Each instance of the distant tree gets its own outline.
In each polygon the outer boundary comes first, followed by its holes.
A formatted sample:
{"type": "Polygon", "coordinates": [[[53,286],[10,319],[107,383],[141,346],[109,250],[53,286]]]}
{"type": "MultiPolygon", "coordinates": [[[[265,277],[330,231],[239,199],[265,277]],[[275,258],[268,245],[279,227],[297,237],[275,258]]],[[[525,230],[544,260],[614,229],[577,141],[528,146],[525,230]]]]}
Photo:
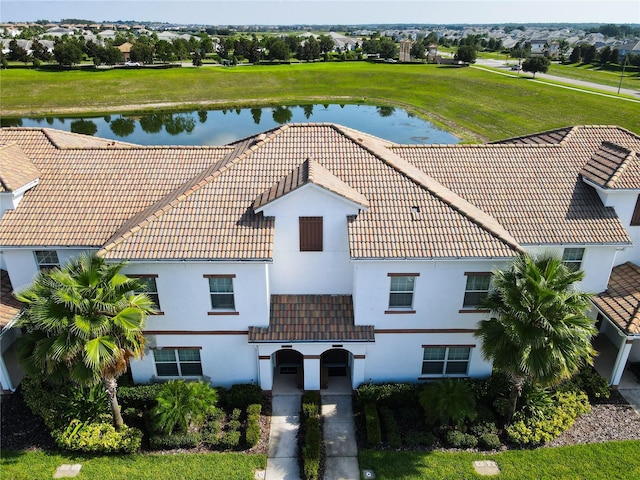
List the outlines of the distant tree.
{"type": "Polygon", "coordinates": [[[276,37],[269,37],[266,43],[266,47],[268,50],[267,58],[270,60],[289,60],[291,52],[288,46],[285,41],[280,38],[276,37]]]}
{"type": "Polygon", "coordinates": [[[437,44],[438,42],[438,37],[436,33],[432,31],[424,38],[423,42],[425,46],[426,47],[427,47],[432,44],[437,44]]]}
{"type": "Polygon", "coordinates": [[[412,44],[410,53],[411,57],[418,59],[422,59],[426,58],[426,51],[425,46],[423,42],[422,42],[417,41],[412,44]]]}
{"type": "Polygon", "coordinates": [[[199,51],[194,51],[192,54],[192,64],[197,67],[202,66],[203,62],[202,61],[202,57],[199,51]]]}
{"type": "Polygon", "coordinates": [[[143,42],[137,42],[132,45],[130,53],[131,60],[135,62],[139,62],[147,64],[153,64],[153,47],[149,43],[143,42]]]}
{"type": "Polygon", "coordinates": [[[531,57],[525,60],[522,64],[523,70],[529,72],[533,73],[534,79],[537,72],[547,73],[550,63],[548,59],[549,58],[536,56],[537,57],[531,57]]]}
{"type": "Polygon", "coordinates": [[[309,61],[314,60],[320,57],[320,52],[321,54],[319,42],[312,35],[305,40],[303,47],[302,45],[302,50],[301,59],[309,61]]]}
{"type": "Polygon", "coordinates": [[[113,120],[110,124],[110,128],[115,135],[119,137],[125,137],[130,135],[134,132],[135,128],[135,120],[128,118],[121,117],[113,120]]]}
{"type": "Polygon", "coordinates": [[[88,135],[94,135],[97,131],[97,126],[94,122],[90,120],[79,119],[71,122],[70,126],[71,132],[76,133],[88,135]]]}
{"type": "Polygon", "coordinates": [[[564,62],[565,60],[566,55],[569,49],[569,44],[567,40],[565,39],[561,39],[558,43],[559,56],[561,61],[564,62]]]}
{"type": "Polygon", "coordinates": [[[569,57],[569,62],[573,64],[574,63],[579,63],[581,60],[581,50],[579,46],[575,46],[572,51],[569,57]]]}
{"type": "Polygon", "coordinates": [[[259,126],[261,120],[262,110],[261,108],[253,108],[250,110],[254,123],[259,126]]]}
{"type": "Polygon", "coordinates": [[[612,51],[610,46],[606,46],[600,51],[599,55],[600,65],[605,65],[611,62],[611,55],[612,51]]]}
{"type": "Polygon", "coordinates": [[[615,48],[611,51],[610,63],[620,63],[620,56],[619,49],[615,48]]]}
{"type": "Polygon", "coordinates": [[[335,45],[332,37],[328,35],[320,35],[318,38],[319,45],[321,53],[324,54],[333,51],[335,45]]]}
{"type": "Polygon", "coordinates": [[[49,51],[42,43],[35,39],[32,43],[32,57],[41,61],[49,61],[52,59],[52,55],[49,51]]]}
{"type": "Polygon", "coordinates": [[[279,106],[272,109],[272,117],[275,122],[279,124],[283,124],[289,122],[292,117],[292,112],[288,107],[284,106],[279,106]]]}
{"type": "Polygon", "coordinates": [[[531,53],[531,46],[529,42],[521,43],[523,42],[517,42],[511,50],[510,55],[511,58],[528,58],[531,53]]]}
{"type": "Polygon", "coordinates": [[[398,47],[396,43],[390,38],[385,36],[380,38],[380,56],[383,58],[393,58],[397,57],[398,53],[398,47]]]}
{"type": "Polygon", "coordinates": [[[199,48],[203,54],[212,53],[214,52],[214,48],[212,39],[210,38],[208,34],[204,33],[200,35],[199,48]]]}
{"type": "Polygon", "coordinates": [[[179,60],[183,60],[189,58],[190,54],[190,49],[188,41],[183,38],[175,38],[172,42],[175,54],[179,60]]]}
{"type": "Polygon", "coordinates": [[[477,54],[475,47],[468,45],[463,45],[459,47],[455,55],[455,59],[467,63],[475,63],[477,54]]]}
{"type": "Polygon", "coordinates": [[[9,44],[9,51],[6,58],[10,61],[17,61],[27,63],[29,62],[29,56],[27,50],[19,45],[16,39],[12,39],[9,44]]]}
{"type": "Polygon", "coordinates": [[[83,51],[77,43],[72,41],[62,41],[55,42],[53,54],[55,59],[60,66],[69,66],[80,63],[83,55],[83,51]]]}
{"type": "Polygon", "coordinates": [[[108,46],[103,48],[101,53],[100,58],[101,63],[108,65],[115,65],[123,61],[123,53],[116,47],[112,46],[108,46]]]}
{"type": "Polygon", "coordinates": [[[159,40],[156,44],[155,50],[156,54],[156,58],[158,58],[162,63],[167,63],[175,58],[175,51],[172,44],[165,40],[159,40]]]}
{"type": "Polygon", "coordinates": [[[589,45],[585,53],[583,53],[583,63],[592,64],[596,60],[597,52],[595,45],[589,45]]]}

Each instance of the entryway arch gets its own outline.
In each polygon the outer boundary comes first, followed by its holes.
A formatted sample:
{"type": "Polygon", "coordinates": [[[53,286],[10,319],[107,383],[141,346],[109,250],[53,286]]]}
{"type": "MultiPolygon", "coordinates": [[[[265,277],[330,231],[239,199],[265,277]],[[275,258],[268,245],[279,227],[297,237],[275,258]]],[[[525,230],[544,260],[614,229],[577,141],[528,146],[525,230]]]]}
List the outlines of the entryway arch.
{"type": "Polygon", "coordinates": [[[304,386],[304,357],[300,352],[291,348],[286,348],[275,351],[272,356],[274,368],[273,389],[283,391],[283,390],[302,389],[304,386]]]}
{"type": "Polygon", "coordinates": [[[320,363],[320,372],[321,388],[324,389],[335,387],[337,383],[347,385],[351,385],[351,381],[353,370],[353,354],[344,348],[337,347],[329,349],[322,353],[320,363]]]}

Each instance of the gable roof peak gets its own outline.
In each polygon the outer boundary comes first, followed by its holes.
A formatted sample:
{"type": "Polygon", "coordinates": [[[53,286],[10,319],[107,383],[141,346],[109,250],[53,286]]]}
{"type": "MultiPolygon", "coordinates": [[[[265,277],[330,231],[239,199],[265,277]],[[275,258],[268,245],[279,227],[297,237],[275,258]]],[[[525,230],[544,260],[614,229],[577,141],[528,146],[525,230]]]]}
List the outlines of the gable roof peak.
{"type": "Polygon", "coordinates": [[[640,159],[636,151],[609,141],[602,141],[599,148],[593,153],[588,161],[581,170],[580,174],[586,179],[598,186],[607,189],[640,189],[640,159]]]}

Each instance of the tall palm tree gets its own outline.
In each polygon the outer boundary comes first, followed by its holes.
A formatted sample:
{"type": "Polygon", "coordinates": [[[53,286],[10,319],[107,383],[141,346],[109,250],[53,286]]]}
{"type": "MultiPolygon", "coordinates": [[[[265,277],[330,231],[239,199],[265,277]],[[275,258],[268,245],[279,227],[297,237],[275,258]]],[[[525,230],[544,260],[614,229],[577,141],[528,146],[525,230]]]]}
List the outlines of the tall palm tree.
{"type": "Polygon", "coordinates": [[[475,336],[482,339],[482,352],[484,357],[493,361],[493,367],[503,371],[511,378],[512,386],[509,420],[515,411],[525,381],[542,386],[551,386],[571,376],[585,363],[592,364],[595,352],[591,344],[591,337],[597,333],[587,315],[590,295],[576,290],[573,285],[584,277],[584,273],[567,267],[558,258],[543,258],[535,260],[525,254],[514,259],[509,269],[493,271],[492,287],[483,306],[490,310],[491,319],[480,321],[475,336]]]}
{"type": "Polygon", "coordinates": [[[134,294],[144,288],[137,280],[129,278],[120,272],[126,263],[109,264],[102,258],[92,254],[84,254],[63,267],[39,273],[30,287],[15,296],[27,305],[18,324],[24,333],[18,345],[20,359],[27,372],[54,381],[73,381],[80,385],[94,385],[102,381],[107,392],[116,429],[122,428],[123,422],[116,395],[118,377],[126,371],[130,360],[142,356],[144,347],[144,338],[142,332],[147,314],[153,313],[153,302],[144,294],[134,294]]]}

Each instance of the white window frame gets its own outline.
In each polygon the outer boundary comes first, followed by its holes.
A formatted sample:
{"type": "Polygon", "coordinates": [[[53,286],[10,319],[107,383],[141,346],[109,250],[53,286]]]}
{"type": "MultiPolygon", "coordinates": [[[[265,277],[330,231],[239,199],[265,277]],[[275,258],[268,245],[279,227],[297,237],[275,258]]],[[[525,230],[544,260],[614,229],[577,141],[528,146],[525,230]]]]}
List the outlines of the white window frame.
{"type": "Polygon", "coordinates": [[[465,290],[463,300],[463,309],[468,310],[473,310],[481,308],[481,302],[471,303],[467,301],[467,294],[475,294],[485,295],[481,298],[486,298],[490,288],[491,276],[491,272],[465,272],[466,280],[465,290]],[[478,289],[475,283],[478,278],[487,279],[487,283],[486,288],[478,289]]]}
{"type": "Polygon", "coordinates": [[[157,281],[158,275],[154,274],[129,274],[128,276],[133,279],[136,279],[148,288],[143,288],[139,290],[135,290],[134,293],[137,294],[145,293],[151,299],[154,304],[156,310],[156,314],[163,314],[160,307],[159,296],[157,288],[157,281]],[[148,287],[153,286],[153,290],[148,287]]]}
{"type": "Polygon", "coordinates": [[[468,377],[469,369],[471,362],[472,352],[475,346],[471,345],[423,345],[423,351],[421,373],[421,377],[468,377]],[[449,365],[458,364],[466,363],[466,368],[464,373],[447,373],[447,369],[449,365]],[[434,372],[429,372],[425,373],[425,365],[430,364],[434,365],[442,362],[442,367],[438,373],[434,372]],[[432,358],[426,359],[427,351],[437,349],[442,350],[444,354],[439,358],[432,358]],[[459,354],[461,350],[467,350],[467,359],[454,358],[450,358],[451,353],[459,354]]]}
{"type": "Polygon", "coordinates": [[[236,312],[236,303],[234,287],[234,282],[235,274],[230,274],[228,275],[205,275],[208,281],[210,298],[211,310],[215,312],[236,312]],[[230,280],[231,291],[214,291],[212,283],[212,280],[224,280],[230,280]],[[231,306],[216,306],[213,299],[217,296],[231,296],[232,304],[231,306]]]}
{"type": "Polygon", "coordinates": [[[166,347],[153,350],[154,356],[154,365],[156,372],[156,376],[160,378],[190,377],[195,378],[200,378],[203,376],[202,371],[202,362],[200,352],[200,348],[196,347],[190,348],[184,348],[166,347]],[[159,373],[158,368],[159,363],[161,365],[175,365],[176,369],[176,374],[163,374],[159,373]],[[183,368],[187,365],[199,365],[200,369],[200,374],[183,374],[183,368]],[[198,358],[197,360],[187,359],[181,359],[181,353],[185,354],[187,352],[196,352],[198,358]],[[164,359],[158,360],[156,355],[161,353],[164,354],[168,354],[169,352],[173,354],[173,359],[164,359]]]}
{"type": "Polygon", "coordinates": [[[39,270],[45,272],[55,268],[60,268],[60,263],[59,258],[56,250],[37,250],[39,251],[34,251],[34,255],[37,266],[39,270]]]}
{"type": "Polygon", "coordinates": [[[579,247],[568,247],[563,250],[562,262],[568,268],[573,271],[579,271],[582,267],[582,263],[584,259],[585,252],[585,248],[579,247]]]}
{"type": "Polygon", "coordinates": [[[391,311],[413,311],[414,301],[415,301],[416,279],[419,275],[418,273],[389,273],[390,281],[389,294],[388,309],[391,311]],[[411,295],[411,299],[410,304],[394,305],[392,300],[395,295],[411,295]],[[401,279],[410,279],[411,289],[405,289],[403,290],[397,289],[403,285],[396,285],[396,289],[394,291],[394,283],[399,283],[401,279]]]}

